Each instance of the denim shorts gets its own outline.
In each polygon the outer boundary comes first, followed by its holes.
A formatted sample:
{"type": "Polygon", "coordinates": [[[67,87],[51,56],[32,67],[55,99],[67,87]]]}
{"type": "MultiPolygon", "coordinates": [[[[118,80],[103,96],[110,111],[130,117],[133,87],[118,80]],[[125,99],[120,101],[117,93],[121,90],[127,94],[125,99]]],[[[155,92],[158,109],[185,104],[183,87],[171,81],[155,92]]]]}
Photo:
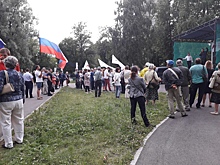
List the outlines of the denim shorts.
{"type": "Polygon", "coordinates": [[[37,89],[41,89],[42,87],[42,82],[36,82],[37,89]]]}

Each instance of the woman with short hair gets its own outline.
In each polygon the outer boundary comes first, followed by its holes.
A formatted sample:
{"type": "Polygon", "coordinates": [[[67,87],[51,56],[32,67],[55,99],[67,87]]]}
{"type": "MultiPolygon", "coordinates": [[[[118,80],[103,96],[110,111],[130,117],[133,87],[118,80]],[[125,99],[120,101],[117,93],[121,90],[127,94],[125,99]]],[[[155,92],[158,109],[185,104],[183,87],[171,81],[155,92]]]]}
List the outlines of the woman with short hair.
{"type": "MultiPolygon", "coordinates": [[[[19,144],[23,143],[24,129],[24,105],[23,107],[24,99],[24,80],[22,74],[14,69],[18,63],[18,61],[16,57],[12,56],[8,56],[8,57],[4,59],[4,64],[5,64],[9,79],[9,81],[13,86],[15,90],[14,92],[6,93],[1,95],[0,100],[0,107],[1,125],[3,132],[3,137],[5,142],[2,146],[3,148],[7,148],[8,149],[13,148],[12,133],[12,127],[14,128],[15,138],[14,137],[15,143],[19,144]]],[[[0,93],[2,93],[3,88],[6,82],[5,81],[5,75],[4,71],[0,71],[0,93]]]]}
{"type": "Polygon", "coordinates": [[[130,86],[129,94],[130,94],[131,112],[131,118],[132,124],[136,124],[137,123],[135,118],[135,114],[137,103],[138,103],[141,113],[142,118],[146,127],[149,127],[150,125],[149,121],[146,115],[145,98],[145,94],[146,86],[144,82],[144,79],[138,76],[138,68],[137,66],[133,66],[131,69],[131,76],[128,81],[128,82],[130,86]]]}

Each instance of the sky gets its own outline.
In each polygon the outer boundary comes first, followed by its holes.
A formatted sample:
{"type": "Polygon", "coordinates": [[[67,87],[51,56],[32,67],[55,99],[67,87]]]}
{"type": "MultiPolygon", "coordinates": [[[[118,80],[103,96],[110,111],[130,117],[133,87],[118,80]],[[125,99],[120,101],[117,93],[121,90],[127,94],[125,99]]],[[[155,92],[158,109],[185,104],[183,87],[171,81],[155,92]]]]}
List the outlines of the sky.
{"type": "Polygon", "coordinates": [[[35,28],[39,31],[40,37],[45,38],[57,44],[58,44],[65,38],[72,36],[71,32],[72,27],[80,22],[85,22],[87,26],[87,30],[92,33],[91,37],[92,42],[98,41],[99,35],[99,27],[112,26],[116,23],[114,21],[115,17],[114,12],[117,8],[117,6],[114,2],[118,0],[26,0],[29,4],[33,11],[33,15],[39,19],[39,24],[35,28]]]}

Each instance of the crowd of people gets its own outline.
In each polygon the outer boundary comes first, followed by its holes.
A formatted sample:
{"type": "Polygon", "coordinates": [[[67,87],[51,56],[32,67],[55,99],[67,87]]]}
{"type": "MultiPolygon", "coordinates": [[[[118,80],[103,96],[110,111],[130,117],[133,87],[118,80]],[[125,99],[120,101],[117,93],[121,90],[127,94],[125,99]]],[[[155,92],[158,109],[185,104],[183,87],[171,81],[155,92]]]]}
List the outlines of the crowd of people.
{"type": "Polygon", "coordinates": [[[131,117],[132,123],[136,123],[135,115],[136,107],[137,102],[141,111],[141,115],[146,126],[150,126],[149,122],[146,115],[146,105],[151,99],[153,104],[155,104],[155,101],[158,100],[158,93],[159,85],[156,88],[148,86],[149,82],[154,78],[159,82],[161,81],[154,69],[155,69],[154,64],[146,63],[144,71],[140,71],[140,67],[134,66],[131,68],[127,65],[122,71],[120,67],[118,67],[114,70],[108,67],[100,67],[88,69],[80,70],[76,70],[75,74],[76,80],[75,79],[76,88],[84,90],[86,94],[94,90],[95,97],[100,97],[103,92],[115,92],[115,98],[120,99],[121,93],[125,94],[125,98],[129,98],[131,106],[131,117]],[[140,77],[141,73],[143,73],[143,77],[140,77]]]}
{"type": "MultiPolygon", "coordinates": [[[[198,98],[195,106],[199,109],[206,106],[206,100],[208,97],[208,107],[212,108],[212,103],[214,103],[215,110],[210,114],[218,115],[218,107],[220,103],[220,63],[217,65],[219,70],[215,71],[212,66],[212,62],[208,59],[203,66],[201,58],[195,58],[195,64],[191,66],[191,63],[188,63],[188,67],[183,66],[183,62],[182,59],[178,59],[176,63],[172,60],[166,60],[168,70],[167,68],[163,73],[163,77],[158,77],[154,64],[147,62],[142,70],[137,66],[126,66],[121,70],[120,66],[114,70],[109,67],[102,67],[80,70],[76,70],[75,75],[75,84],[77,89],[85,90],[86,94],[94,92],[95,97],[101,97],[102,92],[115,92],[115,98],[120,99],[122,92],[125,98],[129,98],[131,107],[130,112],[132,125],[137,123],[135,116],[137,103],[139,106],[143,121],[146,127],[152,126],[147,117],[146,112],[146,107],[149,103],[155,106],[156,102],[159,98],[158,91],[162,78],[167,93],[169,112],[170,110],[169,118],[174,119],[177,111],[184,117],[188,116],[186,112],[194,105],[196,95],[198,92],[198,98]]],[[[67,71],[64,75],[63,71],[57,72],[54,73],[50,68],[46,69],[45,67],[41,68],[38,64],[35,68],[33,75],[28,67],[24,73],[20,72],[20,67],[17,58],[10,55],[10,51],[6,48],[2,48],[0,51],[1,62],[0,60],[0,93],[1,93],[6,82],[6,76],[4,70],[8,72],[9,81],[14,87],[15,91],[0,95],[0,120],[1,124],[0,131],[0,138],[3,134],[4,143],[2,147],[12,149],[14,144],[23,144],[24,128],[24,104],[26,97],[34,98],[33,93],[33,84],[36,83],[37,89],[37,100],[41,100],[43,95],[52,96],[55,90],[63,86],[65,80],[67,87],[70,82],[70,77],[67,71]],[[14,128],[15,136],[14,143],[12,139],[12,128],[14,128]]],[[[190,54],[187,54],[186,60],[190,59],[190,54]]]]}

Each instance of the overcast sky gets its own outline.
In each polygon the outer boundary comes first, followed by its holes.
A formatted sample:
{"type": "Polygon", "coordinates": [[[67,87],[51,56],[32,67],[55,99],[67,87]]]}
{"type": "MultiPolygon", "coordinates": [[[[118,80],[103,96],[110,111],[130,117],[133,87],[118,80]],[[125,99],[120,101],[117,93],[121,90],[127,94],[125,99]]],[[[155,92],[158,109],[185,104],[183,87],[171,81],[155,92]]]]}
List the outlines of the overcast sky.
{"type": "Polygon", "coordinates": [[[87,26],[87,30],[92,33],[92,41],[94,42],[98,40],[99,34],[99,27],[109,26],[113,26],[115,17],[114,12],[117,8],[117,6],[115,3],[116,0],[27,0],[33,10],[33,15],[39,19],[39,25],[35,28],[39,30],[40,36],[41,37],[45,38],[57,44],[65,38],[70,36],[71,28],[72,27],[79,22],[86,22],[87,26]]]}

